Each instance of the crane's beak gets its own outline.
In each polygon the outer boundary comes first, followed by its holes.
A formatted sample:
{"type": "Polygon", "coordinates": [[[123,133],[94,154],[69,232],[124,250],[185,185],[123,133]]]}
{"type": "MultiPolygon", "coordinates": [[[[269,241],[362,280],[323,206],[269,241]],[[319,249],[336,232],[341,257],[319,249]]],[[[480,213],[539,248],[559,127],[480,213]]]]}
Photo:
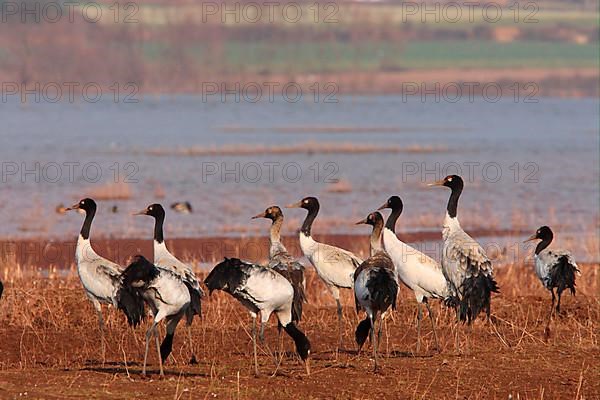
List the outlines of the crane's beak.
{"type": "Polygon", "coordinates": [[[527,239],[522,243],[524,243],[538,239],[537,238],[537,236],[538,235],[534,234],[532,235],[527,239]]]}
{"type": "Polygon", "coordinates": [[[432,183],[428,183],[427,186],[431,187],[438,186],[444,186],[445,181],[443,180],[439,180],[437,181],[432,183]]]}
{"type": "Polygon", "coordinates": [[[376,210],[382,210],[388,208],[388,206],[387,202],[385,203],[376,210]]]}
{"type": "Polygon", "coordinates": [[[305,360],[305,364],[307,376],[310,376],[310,358],[308,358],[305,360]]]}
{"type": "Polygon", "coordinates": [[[367,224],[368,219],[366,218],[363,219],[355,223],[355,225],[366,224],[367,224]]]}
{"type": "Polygon", "coordinates": [[[302,206],[302,201],[299,201],[299,202],[287,205],[287,206],[284,207],[288,208],[301,208],[302,206]]]}
{"type": "Polygon", "coordinates": [[[135,212],[131,214],[135,216],[142,215],[147,215],[147,209],[143,209],[143,210],[136,212],[135,212]]]}
{"type": "Polygon", "coordinates": [[[69,207],[65,208],[65,211],[76,210],[80,208],[79,203],[75,203],[75,204],[69,207]]]}
{"type": "Polygon", "coordinates": [[[251,218],[251,219],[266,218],[266,212],[261,212],[263,213],[260,213],[252,217],[251,218]]]}

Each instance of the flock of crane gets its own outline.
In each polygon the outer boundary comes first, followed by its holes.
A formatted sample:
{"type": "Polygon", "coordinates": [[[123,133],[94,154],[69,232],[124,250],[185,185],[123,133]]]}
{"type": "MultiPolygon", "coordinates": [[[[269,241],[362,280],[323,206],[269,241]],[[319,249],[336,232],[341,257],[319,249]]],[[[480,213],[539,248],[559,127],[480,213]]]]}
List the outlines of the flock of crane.
{"type": "MultiPolygon", "coordinates": [[[[438,351],[439,343],[429,299],[440,299],[457,314],[456,349],[460,349],[458,327],[463,323],[470,325],[482,311],[490,318],[491,295],[498,292],[491,262],[482,247],[461,228],[457,215],[458,201],[464,186],[461,176],[451,175],[431,185],[448,187],[451,191],[443,224],[443,250],[441,264],[400,240],[395,233],[396,222],[403,210],[403,204],[399,196],[391,196],[379,209],[391,209],[386,223],[378,210],[357,223],[373,226],[370,238],[370,256],[365,260],[346,250],[314,240],[310,229],[321,207],[316,197],[307,197],[287,207],[304,209],[308,212],[298,233],[302,251],[331,292],[336,302],[339,325],[339,344],[342,345],[342,309],[340,301],[340,289],[353,289],[357,311],[364,310],[367,317],[359,323],[354,334],[359,350],[370,336],[376,368],[378,368],[377,349],[385,315],[395,307],[400,282],[412,290],[417,301],[417,352],[420,348],[420,325],[422,317],[422,303],[427,308],[438,351]]],[[[190,327],[195,315],[201,316],[202,287],[192,268],[175,257],[167,250],[163,235],[165,211],[160,204],[153,204],[136,214],[154,217],[154,259],[152,263],[138,254],[126,269],[98,255],[90,245],[90,228],[96,212],[96,203],[87,197],[69,208],[82,210],[86,215],[77,243],[76,254],[77,269],[86,294],[97,312],[101,334],[103,360],[105,351],[103,318],[100,304],[111,304],[124,312],[130,325],[137,326],[146,315],[145,307],[149,306],[154,319],[146,333],[144,362],[142,374],[145,375],[150,342],[154,335],[162,377],[163,363],[171,353],[175,330],[182,317],[186,319],[190,344],[192,340],[190,327]],[[157,326],[162,320],[166,320],[166,335],[160,344],[157,326]]],[[[254,373],[258,374],[256,317],[261,316],[259,339],[264,339],[264,327],[273,313],[277,316],[279,332],[283,329],[293,340],[298,354],[310,375],[310,341],[299,328],[303,305],[306,301],[304,267],[288,253],[280,238],[284,215],[279,207],[273,205],[254,217],[271,219],[269,265],[263,266],[233,258],[226,258],[212,269],[204,281],[207,291],[221,290],[230,294],[249,310],[253,320],[254,373]]],[[[567,289],[575,294],[575,276],[580,271],[569,252],[546,249],[554,237],[550,228],[545,226],[538,229],[528,240],[540,240],[535,250],[535,271],[542,283],[553,295],[548,322],[552,319],[555,301],[555,289],[559,300],[555,310],[559,313],[562,292],[567,289]]]]}

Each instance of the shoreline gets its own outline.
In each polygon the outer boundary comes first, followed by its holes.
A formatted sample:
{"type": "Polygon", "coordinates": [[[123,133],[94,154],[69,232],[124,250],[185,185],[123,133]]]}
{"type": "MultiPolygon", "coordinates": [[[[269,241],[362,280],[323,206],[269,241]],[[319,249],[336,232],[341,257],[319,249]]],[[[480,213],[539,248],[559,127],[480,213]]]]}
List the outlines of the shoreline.
{"type": "MultiPolygon", "coordinates": [[[[182,259],[197,263],[216,263],[224,257],[234,257],[261,262],[268,258],[268,236],[213,236],[211,237],[177,238],[165,239],[170,251],[182,259]]],[[[70,240],[62,239],[0,238],[0,260],[4,265],[11,264],[23,267],[32,266],[43,269],[54,268],[65,269],[75,265],[74,257],[77,237],[70,240]]],[[[141,254],[150,259],[152,258],[152,238],[115,238],[91,237],[95,251],[104,257],[123,265],[135,254],[141,254]]],[[[369,240],[368,235],[340,234],[317,234],[314,239],[341,247],[363,256],[367,254],[369,240]]],[[[398,234],[399,238],[407,243],[419,243],[441,241],[441,231],[423,231],[398,234]]],[[[490,230],[475,229],[466,231],[475,237],[509,237],[528,233],[520,230],[490,230]]],[[[281,238],[292,256],[301,258],[302,254],[296,235],[286,235],[281,238]]],[[[425,248],[421,251],[428,253],[435,249],[425,248]]]]}

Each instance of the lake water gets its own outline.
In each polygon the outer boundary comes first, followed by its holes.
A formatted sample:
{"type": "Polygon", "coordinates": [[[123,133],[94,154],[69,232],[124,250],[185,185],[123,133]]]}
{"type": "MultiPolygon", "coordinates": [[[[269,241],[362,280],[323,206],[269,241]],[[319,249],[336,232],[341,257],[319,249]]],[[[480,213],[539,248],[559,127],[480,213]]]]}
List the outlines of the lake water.
{"type": "MultiPolygon", "coordinates": [[[[57,204],[69,205],[116,178],[129,180],[130,199],[100,201],[94,236],[151,236],[151,220],[128,215],[156,200],[166,204],[187,199],[195,209],[190,216],[169,212],[166,230],[170,237],[249,234],[264,233],[268,224],[248,220],[269,205],[290,203],[310,194],[321,199],[321,213],[315,230],[356,233],[366,231],[349,226],[385,201],[390,194],[400,194],[406,204],[400,230],[439,230],[449,192],[440,188],[429,189],[424,184],[459,170],[467,182],[460,202],[459,215],[465,227],[534,229],[543,224],[556,226],[572,235],[581,229],[597,229],[599,218],[599,99],[568,99],[540,98],[538,103],[487,102],[482,99],[453,103],[402,99],[396,96],[340,97],[337,104],[305,102],[239,103],[203,102],[200,96],[143,97],[138,104],[95,103],[21,104],[10,102],[0,105],[2,176],[0,196],[0,236],[73,238],[81,223],[81,216],[55,214],[57,204]],[[247,152],[249,146],[281,146],[295,144],[309,151],[250,154],[241,155],[230,149],[227,155],[180,155],[179,150],[194,147],[197,151],[236,145],[247,152]],[[368,146],[395,148],[394,152],[340,152],[338,145],[364,150],[368,146]],[[331,152],[321,153],[318,143],[326,143],[331,152]],[[112,205],[118,205],[118,213],[110,212],[112,205]],[[402,153],[398,148],[413,149],[402,153]],[[343,184],[332,184],[338,178],[343,184]]],[[[287,229],[296,229],[305,212],[290,209],[287,229]]]]}

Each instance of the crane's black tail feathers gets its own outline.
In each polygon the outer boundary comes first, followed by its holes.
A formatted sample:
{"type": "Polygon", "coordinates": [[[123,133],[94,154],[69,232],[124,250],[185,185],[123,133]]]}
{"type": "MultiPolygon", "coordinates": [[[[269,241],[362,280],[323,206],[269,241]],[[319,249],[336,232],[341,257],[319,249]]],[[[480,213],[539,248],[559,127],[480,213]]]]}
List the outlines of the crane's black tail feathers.
{"type": "Polygon", "coordinates": [[[117,294],[118,308],[124,312],[130,325],[135,326],[139,325],[145,316],[144,303],[142,292],[143,288],[157,277],[159,273],[158,269],[144,257],[140,255],[136,255],[133,260],[121,274],[121,287],[117,294]]]}
{"type": "Polygon", "coordinates": [[[215,290],[223,290],[229,293],[233,293],[238,288],[244,284],[249,274],[249,272],[254,266],[239,259],[235,258],[225,258],[222,262],[216,265],[205,279],[204,282],[209,290],[209,295],[215,290]]]}
{"type": "Polygon", "coordinates": [[[371,327],[371,322],[369,317],[367,314],[366,318],[359,323],[355,331],[355,338],[360,350],[364,344],[370,333],[371,327]]]}
{"type": "Polygon", "coordinates": [[[562,256],[558,258],[558,263],[550,272],[550,287],[556,287],[559,294],[563,292],[564,290],[569,289],[572,295],[575,295],[576,291],[575,286],[575,277],[578,270],[576,266],[572,265],[569,261],[567,256],[562,256]]]}
{"type": "Polygon", "coordinates": [[[202,319],[201,300],[201,294],[198,290],[193,288],[191,284],[185,281],[184,283],[188,290],[190,295],[190,305],[186,311],[186,321],[189,326],[192,323],[194,315],[198,315],[202,319]]]}
{"type": "Polygon", "coordinates": [[[0,280],[0,298],[1,298],[3,293],[4,287],[2,282],[0,280]]]}
{"type": "Polygon", "coordinates": [[[377,268],[370,275],[367,283],[367,287],[372,296],[373,308],[381,312],[385,311],[391,306],[394,310],[396,307],[396,302],[398,290],[398,284],[394,276],[394,272],[386,268],[377,268]]]}
{"type": "Polygon", "coordinates": [[[117,305],[119,310],[123,311],[127,318],[128,324],[135,327],[141,323],[145,316],[145,304],[141,292],[136,288],[122,286],[117,293],[117,305]]]}
{"type": "Polygon", "coordinates": [[[476,276],[469,277],[462,283],[462,296],[459,298],[454,298],[446,301],[447,304],[452,305],[457,309],[459,320],[469,324],[478,316],[481,311],[485,311],[489,319],[490,315],[491,293],[499,293],[499,289],[497,283],[491,275],[485,275],[480,273],[476,276]]]}

